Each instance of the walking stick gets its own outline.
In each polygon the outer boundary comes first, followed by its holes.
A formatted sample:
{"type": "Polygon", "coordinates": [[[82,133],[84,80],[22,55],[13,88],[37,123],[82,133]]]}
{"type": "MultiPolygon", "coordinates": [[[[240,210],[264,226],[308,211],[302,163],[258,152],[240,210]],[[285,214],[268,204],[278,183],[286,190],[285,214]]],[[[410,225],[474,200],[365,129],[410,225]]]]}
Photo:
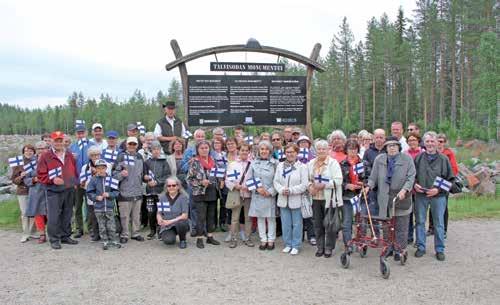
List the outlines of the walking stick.
{"type": "Polygon", "coordinates": [[[369,222],[373,236],[373,239],[376,240],[377,238],[376,234],[375,233],[372,221],[371,214],[369,208],[367,199],[365,190],[366,189],[362,188],[363,198],[364,196],[365,203],[367,210],[369,222]]]}

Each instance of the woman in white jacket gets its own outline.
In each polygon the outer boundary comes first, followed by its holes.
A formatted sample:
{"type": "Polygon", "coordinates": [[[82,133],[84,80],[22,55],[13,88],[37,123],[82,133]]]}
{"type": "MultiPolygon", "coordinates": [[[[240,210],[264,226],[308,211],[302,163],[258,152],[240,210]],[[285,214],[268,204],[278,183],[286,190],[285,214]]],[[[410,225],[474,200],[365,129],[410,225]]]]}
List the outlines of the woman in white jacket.
{"type": "Polygon", "coordinates": [[[277,204],[280,209],[281,214],[282,232],[285,245],[283,252],[293,255],[298,254],[302,241],[302,230],[303,232],[301,207],[304,193],[307,191],[308,179],[307,167],[297,159],[299,148],[295,143],[290,143],[285,147],[286,160],[278,164],[274,178],[274,187],[278,194],[278,199],[277,204]]]}
{"type": "Polygon", "coordinates": [[[342,198],[342,173],[339,163],[334,159],[329,156],[329,150],[328,143],[324,140],[320,140],[315,142],[315,148],[318,156],[308,163],[309,183],[309,191],[313,199],[313,221],[317,243],[317,248],[316,257],[320,257],[324,255],[326,258],[331,257],[335,247],[336,237],[332,232],[326,232],[323,224],[323,220],[330,207],[334,209],[336,206],[341,207],[343,203],[342,198]]]}

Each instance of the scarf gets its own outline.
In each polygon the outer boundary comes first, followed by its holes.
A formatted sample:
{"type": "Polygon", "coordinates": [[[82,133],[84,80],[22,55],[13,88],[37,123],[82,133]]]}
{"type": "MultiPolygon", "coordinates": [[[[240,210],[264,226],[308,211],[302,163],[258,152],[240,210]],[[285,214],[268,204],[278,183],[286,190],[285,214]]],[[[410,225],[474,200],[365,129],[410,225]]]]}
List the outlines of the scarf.
{"type": "Polygon", "coordinates": [[[437,159],[438,155],[438,153],[437,152],[433,154],[428,154],[430,153],[425,152],[425,156],[428,162],[432,162],[437,159]]]}
{"type": "Polygon", "coordinates": [[[359,156],[358,156],[353,160],[348,159],[350,158],[346,158],[346,160],[349,165],[349,179],[351,184],[357,184],[359,180],[359,179],[358,175],[354,172],[353,166],[359,163],[360,161],[359,156]]]}
{"type": "Polygon", "coordinates": [[[208,156],[208,158],[206,161],[199,156],[196,157],[196,158],[200,163],[202,165],[203,169],[210,171],[211,169],[215,167],[215,162],[211,156],[208,156]]]}
{"type": "Polygon", "coordinates": [[[391,183],[394,172],[394,171],[396,160],[397,155],[393,156],[391,156],[387,155],[387,174],[385,180],[386,183],[390,185],[391,183]]]}

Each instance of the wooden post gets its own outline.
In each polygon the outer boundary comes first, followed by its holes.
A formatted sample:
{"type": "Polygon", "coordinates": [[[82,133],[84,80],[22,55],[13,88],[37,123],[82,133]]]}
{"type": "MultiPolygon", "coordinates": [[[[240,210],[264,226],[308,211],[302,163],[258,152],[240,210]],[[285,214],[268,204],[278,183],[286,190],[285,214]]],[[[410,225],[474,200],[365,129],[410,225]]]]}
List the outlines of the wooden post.
{"type": "MultiPolygon", "coordinates": [[[[182,87],[183,97],[184,112],[185,116],[184,123],[187,129],[189,127],[188,118],[188,75],[186,66],[185,62],[178,65],[178,66],[180,74],[182,87]]],[[[173,51],[176,58],[177,59],[182,57],[182,53],[180,48],[176,40],[174,38],[170,43],[171,46],[173,51]]]]}
{"type": "MultiPolygon", "coordinates": [[[[306,126],[305,131],[312,141],[314,140],[313,135],[312,127],[311,110],[311,102],[312,98],[311,97],[312,79],[314,71],[314,67],[307,65],[306,88],[306,126]]],[[[321,44],[316,43],[311,53],[310,58],[311,60],[316,61],[319,55],[321,48],[321,44]]]]}

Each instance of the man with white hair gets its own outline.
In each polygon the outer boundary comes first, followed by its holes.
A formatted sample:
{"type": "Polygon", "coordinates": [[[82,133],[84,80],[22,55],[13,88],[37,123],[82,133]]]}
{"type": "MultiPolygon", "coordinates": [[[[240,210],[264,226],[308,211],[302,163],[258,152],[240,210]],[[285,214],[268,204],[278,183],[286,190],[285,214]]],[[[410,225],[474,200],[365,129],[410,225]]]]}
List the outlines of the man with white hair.
{"type": "Polygon", "coordinates": [[[105,138],[104,140],[104,136],[103,125],[99,123],[94,123],[92,126],[92,135],[95,137],[89,140],[95,143],[93,144],[97,146],[101,149],[102,150],[103,150],[107,148],[107,142],[105,138]]]}

